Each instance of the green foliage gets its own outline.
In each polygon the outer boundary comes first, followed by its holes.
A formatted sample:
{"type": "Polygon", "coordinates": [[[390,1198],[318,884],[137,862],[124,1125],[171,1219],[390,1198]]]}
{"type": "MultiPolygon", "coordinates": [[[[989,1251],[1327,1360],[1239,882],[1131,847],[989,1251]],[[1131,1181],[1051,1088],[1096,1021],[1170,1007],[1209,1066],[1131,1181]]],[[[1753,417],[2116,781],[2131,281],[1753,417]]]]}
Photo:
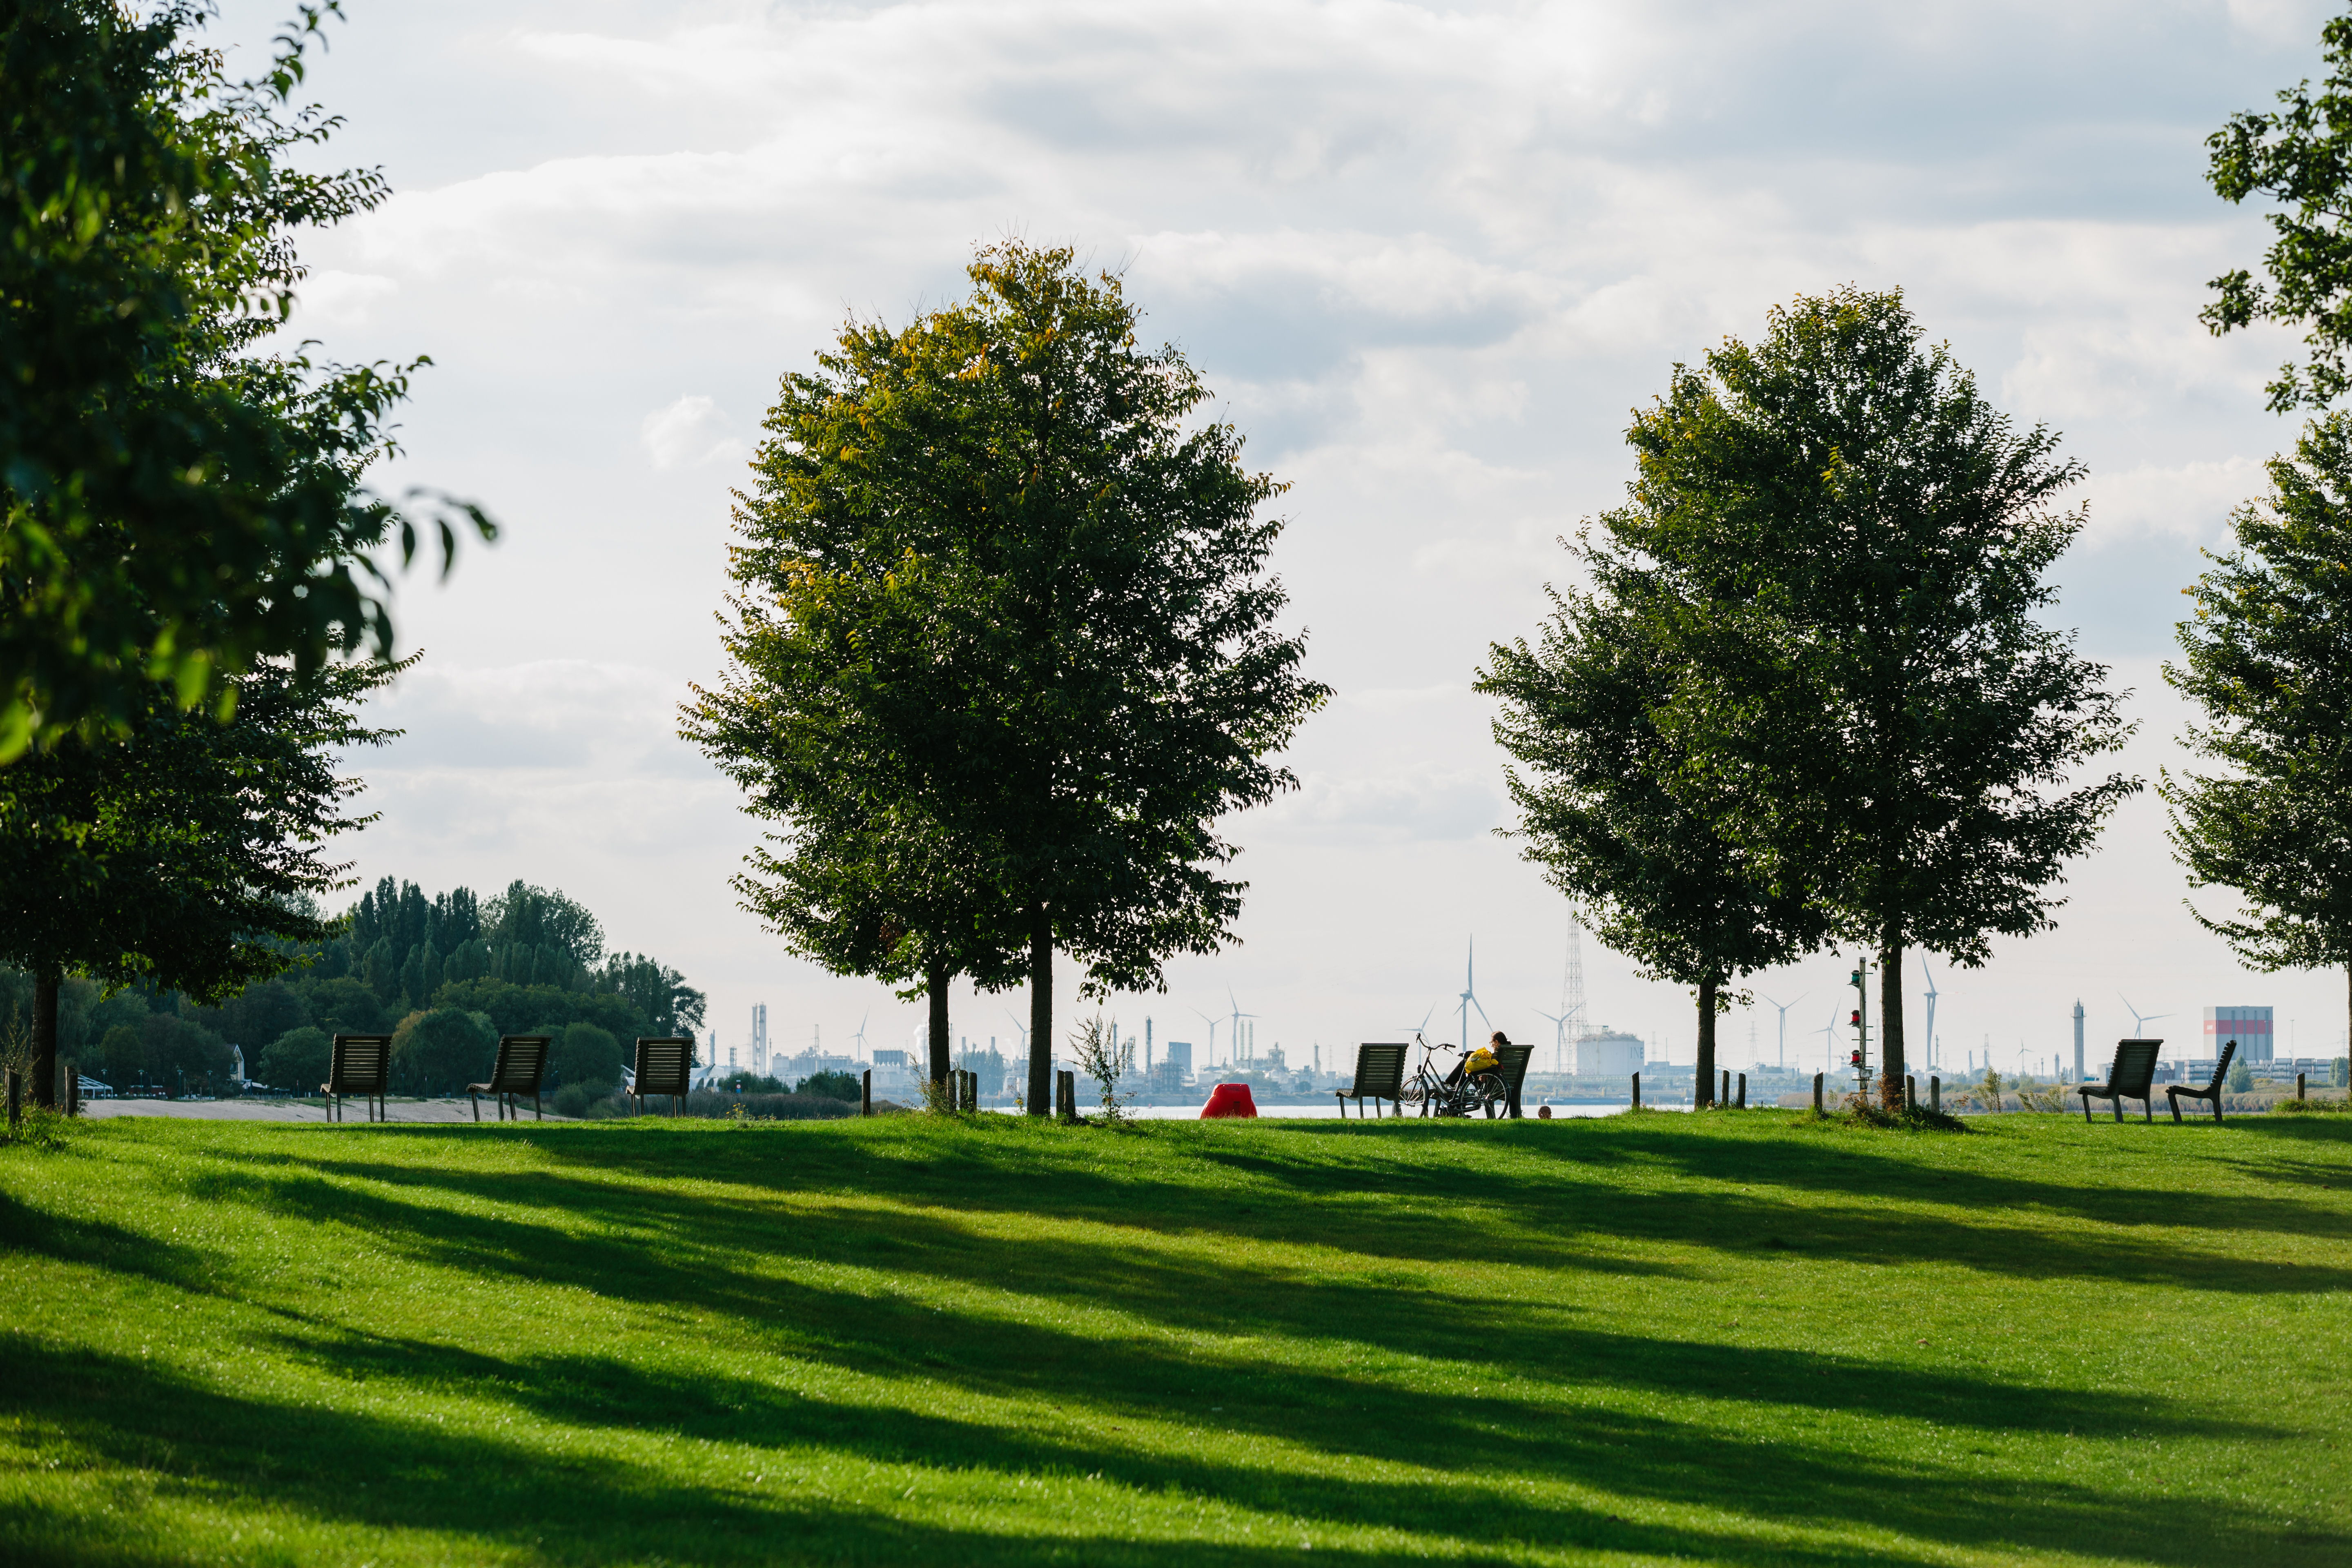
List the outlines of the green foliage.
{"type": "Polygon", "coordinates": [[[613,1081],[584,1080],[565,1083],[558,1087],[549,1101],[550,1108],[562,1116],[582,1118],[589,1115],[592,1109],[604,1101],[614,1092],[615,1085],[613,1081]]]}
{"type": "Polygon", "coordinates": [[[492,979],[445,985],[433,1000],[435,1006],[482,1013],[490,1018],[498,1034],[557,1033],[574,1022],[591,1024],[621,1040],[657,1033],[627,997],[619,994],[574,991],[553,985],[520,985],[492,979]]]}
{"type": "Polygon", "coordinates": [[[2200,316],[2216,336],[2263,321],[2307,327],[2308,365],[2287,363],[2266,388],[2269,408],[2276,414],[2325,406],[2352,389],[2345,354],[2352,340],[2352,16],[2336,16],[2323,25],[2320,40],[2328,72],[2316,94],[2307,80],[2278,93],[2279,111],[2241,111],[2207,140],[2209,184],[2233,205],[2259,195],[2282,205],[2264,217],[2274,237],[2263,259],[2267,285],[2240,268],[2210,280],[2216,296],[2200,316]]]}
{"type": "MultiPolygon", "coordinates": [[[[1640,614],[1677,683],[1655,719],[1684,759],[1676,792],[1746,852],[1778,894],[1802,898],[1840,936],[1876,949],[1884,975],[1899,976],[1906,948],[1923,944],[1969,966],[1985,962],[1992,935],[2027,936],[2052,926],[2050,886],[2137,782],[2118,775],[2078,781],[2129,732],[2100,667],[2076,658],[2071,637],[2035,620],[2055,595],[2045,575],[2081,525],[2055,499],[2082,475],[2043,428],[2018,434],[1942,347],[1928,349],[1899,294],[1847,289],[1774,310],[1759,343],[1728,341],[1696,369],[1678,366],[1667,394],[1628,431],[1640,465],[1626,504],[1602,516],[1596,553],[1621,598],[1638,584],[1640,614]]],[[[1884,1005],[1881,1037],[1890,1083],[1904,1070],[1900,1006],[1884,1005]]]]}
{"type": "Polygon", "coordinates": [[[2226,1078],[2226,1087],[2231,1092],[2242,1094],[2252,1090],[2254,1082],[2251,1065],[2242,1058],[2234,1061],[2226,1078]]]}
{"type": "Polygon", "coordinates": [[[313,983],[307,989],[307,1005],[318,1026],[328,1033],[366,1034],[383,1033],[392,1021],[374,994],[360,981],[345,976],[313,983]]]}
{"type": "Polygon", "coordinates": [[[845,1071],[825,1071],[811,1075],[799,1082],[792,1091],[797,1094],[815,1096],[840,1100],[857,1101],[861,1097],[861,1082],[858,1076],[845,1071]]]}
{"type": "Polygon", "coordinates": [[[326,1080],[331,1070],[332,1042],[330,1034],[317,1027],[304,1026],[288,1031],[263,1049],[252,1075],[268,1086],[291,1093],[314,1094],[326,1080]]]}
{"type": "Polygon", "coordinates": [[[717,1090],[738,1094],[752,1093],[781,1094],[789,1092],[786,1085],[772,1076],[755,1074],[745,1068],[715,1079],[710,1087],[717,1090]]]}
{"type": "Polygon", "coordinates": [[[108,1028],[99,1043],[96,1058],[85,1070],[121,1091],[150,1081],[146,1048],[140,1031],[126,1025],[117,1025],[108,1028]]]}
{"type": "Polygon", "coordinates": [[[410,1015],[394,1033],[393,1063],[394,1082],[404,1092],[424,1095],[462,1094],[466,1083],[486,1079],[494,1062],[497,1034],[485,1017],[453,1007],[441,1007],[430,1012],[410,1015]]]}
{"type": "Polygon", "coordinates": [[[1551,593],[1554,610],[1535,649],[1522,640],[1495,645],[1475,689],[1500,700],[1495,739],[1518,765],[1507,768],[1507,784],[1521,815],[1522,854],[1577,905],[1603,943],[1643,964],[1644,977],[1682,984],[1696,992],[1698,1104],[1716,1095],[1716,1015],[1735,998],[1727,988],[1742,974],[1790,961],[1820,945],[1827,922],[1798,895],[1776,887],[1754,853],[1717,827],[1729,804],[1704,795],[1709,777],[1685,750],[1679,731],[1662,724],[1683,681],[1705,676],[1688,667],[1666,629],[1651,619],[1657,597],[1647,571],[1589,546],[1576,552],[1597,584],[1591,593],[1551,593]]]}
{"type": "Polygon", "coordinates": [[[626,1058],[623,1046],[610,1031],[587,1023],[573,1023],[556,1029],[534,1030],[552,1034],[550,1061],[557,1083],[598,1083],[609,1085],[617,1081],[626,1058]]]}
{"type": "Polygon", "coordinates": [[[682,710],[682,731],[703,747],[778,829],[736,884],[747,905],[796,949],[834,968],[896,979],[968,973],[986,987],[1031,979],[1035,1082],[1050,1059],[1050,952],[1057,943],[1083,961],[1088,992],[1155,988],[1166,956],[1221,946],[1241,903],[1217,821],[1294,783],[1266,762],[1328,692],[1298,673],[1304,643],[1273,628],[1286,596],[1263,569],[1281,522],[1255,515],[1281,487],[1243,468],[1233,427],[1196,419],[1208,394],[1179,352],[1139,350],[1136,312],[1114,277],[1087,278],[1070,252],[1009,242],[983,249],[968,270],[974,293],[899,331],[852,321],[814,373],[787,375],[736,522],[725,683],[682,710]]]}
{"type": "Polygon", "coordinates": [[[2200,708],[2202,721],[2187,727],[2183,745],[2217,771],[2164,775],[2158,788],[2168,809],[2170,839],[2193,887],[2235,889],[2244,908],[2242,918],[2213,918],[2191,907],[2192,915],[2256,969],[2352,967],[2352,419],[2336,413],[2306,424],[2294,455],[2269,461],[2270,496],[2232,512],[2236,549],[2219,556],[2189,591],[2195,615],[2177,628],[2182,659],[2164,666],[2165,679],[2200,708]]]}
{"type": "MultiPolygon", "coordinates": [[[[212,7],[192,0],[132,10],[104,0],[19,0],[0,21],[0,591],[11,611],[0,628],[0,763],[67,731],[130,733],[151,724],[157,703],[226,708],[239,694],[224,681],[274,657],[313,669],[334,649],[390,655],[393,636],[378,552],[396,536],[404,562],[415,552],[418,522],[360,487],[362,470],[395,449],[388,422],[415,365],[341,366],[262,347],[288,315],[303,272],[293,237],[378,205],[389,193],[379,173],[311,171],[338,121],[290,104],[327,5],[304,5],[257,80],[236,80],[194,37],[212,7]]],[[[493,525],[476,507],[444,501],[433,518],[446,570],[462,522],[490,537],[493,525]]]]}

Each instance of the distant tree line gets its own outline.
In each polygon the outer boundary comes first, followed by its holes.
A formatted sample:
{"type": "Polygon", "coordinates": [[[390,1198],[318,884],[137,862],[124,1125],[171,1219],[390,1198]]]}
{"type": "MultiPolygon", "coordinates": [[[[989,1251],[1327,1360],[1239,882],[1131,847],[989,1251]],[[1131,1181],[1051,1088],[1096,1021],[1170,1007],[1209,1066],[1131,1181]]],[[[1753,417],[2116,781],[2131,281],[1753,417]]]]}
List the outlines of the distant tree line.
{"type": "MultiPolygon", "coordinates": [[[[139,980],[110,994],[100,982],[76,974],[60,984],[58,1046],[83,1072],[119,1089],[151,1086],[176,1093],[235,1092],[234,1063],[240,1049],[250,1079],[284,1091],[314,1092],[327,1073],[331,1037],[335,1033],[393,1033],[396,1085],[407,1093],[448,1094],[488,1073],[499,1034],[552,1035],[550,1084],[616,1085],[632,1040],[641,1036],[691,1034],[704,1022],[705,998],[677,972],[643,954],[604,952],[601,922],[565,894],[516,881],[486,902],[464,887],[428,898],[417,884],[385,877],[337,921],[312,921],[326,935],[276,949],[285,969],[214,1001],[139,980]]],[[[0,969],[0,1005],[29,1017],[35,982],[27,972],[0,969]]]]}

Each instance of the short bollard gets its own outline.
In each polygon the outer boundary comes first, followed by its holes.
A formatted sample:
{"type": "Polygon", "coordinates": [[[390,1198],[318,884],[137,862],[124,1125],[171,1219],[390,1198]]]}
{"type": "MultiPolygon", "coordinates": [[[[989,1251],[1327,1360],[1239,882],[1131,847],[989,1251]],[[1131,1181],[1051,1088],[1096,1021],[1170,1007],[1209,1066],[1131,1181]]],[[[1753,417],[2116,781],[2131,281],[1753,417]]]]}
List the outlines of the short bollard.
{"type": "Polygon", "coordinates": [[[1738,1075],[1736,1108],[1744,1110],[1746,1107],[1746,1074],[1742,1072],[1738,1075]]]}
{"type": "Polygon", "coordinates": [[[872,1071],[870,1068],[861,1071],[860,1117],[869,1117],[873,1116],[872,1071]]]}
{"type": "Polygon", "coordinates": [[[1916,1110],[1917,1099],[1916,1076],[1906,1075],[1906,1110],[1916,1110]]]}
{"type": "Polygon", "coordinates": [[[1056,1072],[1055,1091],[1055,1113],[1064,1121],[1076,1121],[1075,1070],[1063,1069],[1056,1072]]]}
{"type": "Polygon", "coordinates": [[[1717,1097],[1717,1105],[1727,1105],[1731,1098],[1730,1072],[1726,1068],[1721,1075],[1721,1085],[1717,1097]]]}
{"type": "Polygon", "coordinates": [[[1632,1097],[1631,1101],[1631,1109],[1638,1111],[1641,1108],[1641,1075],[1637,1071],[1632,1075],[1631,1081],[1632,1097]]]}
{"type": "Polygon", "coordinates": [[[2299,1071],[2296,1078],[2296,1098],[2299,1102],[2305,1100],[2305,1087],[2306,1074],[2299,1071]]]}
{"type": "Polygon", "coordinates": [[[65,1091],[63,1101],[68,1119],[81,1115],[81,1100],[78,1066],[76,1062],[69,1060],[65,1063],[65,1091]]]}
{"type": "Polygon", "coordinates": [[[976,1112],[978,1109],[977,1100],[977,1071],[967,1069],[959,1073],[959,1086],[961,1109],[967,1112],[976,1112]]]}
{"type": "Polygon", "coordinates": [[[1940,1115],[1940,1077],[1930,1075],[1930,1097],[1931,1110],[1940,1115]]]}
{"type": "Polygon", "coordinates": [[[1817,1072],[1812,1079],[1812,1093],[1813,1111],[1816,1116],[1824,1114],[1823,1097],[1823,1088],[1824,1075],[1817,1072]]]}

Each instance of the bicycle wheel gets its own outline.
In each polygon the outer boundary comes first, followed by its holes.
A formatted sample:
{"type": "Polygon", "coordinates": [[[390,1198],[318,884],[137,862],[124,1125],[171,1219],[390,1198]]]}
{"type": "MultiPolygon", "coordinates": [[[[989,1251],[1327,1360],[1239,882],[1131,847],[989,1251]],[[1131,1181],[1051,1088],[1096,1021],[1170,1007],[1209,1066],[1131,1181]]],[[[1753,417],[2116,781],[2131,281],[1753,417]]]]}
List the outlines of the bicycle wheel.
{"type": "Polygon", "coordinates": [[[1496,1079],[1483,1075],[1473,1082],[1473,1102],[1488,1120],[1508,1114],[1508,1095],[1505,1086],[1496,1079]]]}

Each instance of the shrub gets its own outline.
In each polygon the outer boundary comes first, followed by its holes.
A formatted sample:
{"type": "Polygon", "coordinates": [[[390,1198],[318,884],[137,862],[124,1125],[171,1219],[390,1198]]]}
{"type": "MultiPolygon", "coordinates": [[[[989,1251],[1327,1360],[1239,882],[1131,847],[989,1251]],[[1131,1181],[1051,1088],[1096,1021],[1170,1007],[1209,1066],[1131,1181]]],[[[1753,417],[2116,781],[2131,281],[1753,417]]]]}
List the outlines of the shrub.
{"type": "Polygon", "coordinates": [[[606,1081],[583,1080],[568,1082],[557,1089],[551,1099],[551,1107],[555,1112],[565,1117],[579,1118],[590,1116],[593,1106],[608,1100],[614,1091],[614,1085],[606,1081]]]}
{"type": "Polygon", "coordinates": [[[2231,1092],[2242,1094],[2248,1092],[2252,1087],[2252,1075],[2251,1066],[2242,1058],[2234,1062],[2227,1077],[2226,1087],[2231,1092]]]}
{"type": "Polygon", "coordinates": [[[121,1092],[147,1080],[147,1050],[139,1031],[124,1025],[116,1025],[107,1030],[98,1047],[95,1076],[101,1078],[112,1088],[121,1092]]]}
{"type": "Polygon", "coordinates": [[[611,1032],[592,1024],[572,1023],[559,1028],[541,1026],[532,1032],[551,1034],[551,1062],[558,1083],[595,1083],[609,1088],[619,1079],[625,1058],[622,1046],[611,1032]]]}
{"type": "Polygon", "coordinates": [[[331,1060],[331,1040],[327,1032],[314,1026],[304,1026],[286,1031],[263,1049],[254,1068],[255,1077],[270,1087],[296,1093],[315,1093],[327,1078],[331,1060]]]}
{"type": "Polygon", "coordinates": [[[687,1097],[686,1114],[704,1118],[730,1118],[739,1112],[748,1120],[831,1120],[856,1115],[856,1107],[851,1103],[835,1096],[805,1093],[730,1095],[698,1089],[687,1097]]]}
{"type": "Polygon", "coordinates": [[[715,1080],[711,1087],[720,1090],[740,1094],[782,1094],[790,1092],[786,1085],[772,1076],[756,1075],[744,1068],[715,1080]]]}
{"type": "Polygon", "coordinates": [[[427,1095],[460,1093],[467,1083],[486,1078],[494,1060],[496,1039],[490,1029],[470,1014],[453,1008],[441,1008],[429,1013],[411,1014],[395,1033],[393,1050],[394,1079],[408,1092],[427,1095]]]}
{"type": "Polygon", "coordinates": [[[857,1076],[845,1071],[827,1071],[811,1075],[797,1085],[794,1093],[799,1096],[816,1096],[838,1100],[856,1101],[861,1099],[861,1081],[857,1076]]]}

